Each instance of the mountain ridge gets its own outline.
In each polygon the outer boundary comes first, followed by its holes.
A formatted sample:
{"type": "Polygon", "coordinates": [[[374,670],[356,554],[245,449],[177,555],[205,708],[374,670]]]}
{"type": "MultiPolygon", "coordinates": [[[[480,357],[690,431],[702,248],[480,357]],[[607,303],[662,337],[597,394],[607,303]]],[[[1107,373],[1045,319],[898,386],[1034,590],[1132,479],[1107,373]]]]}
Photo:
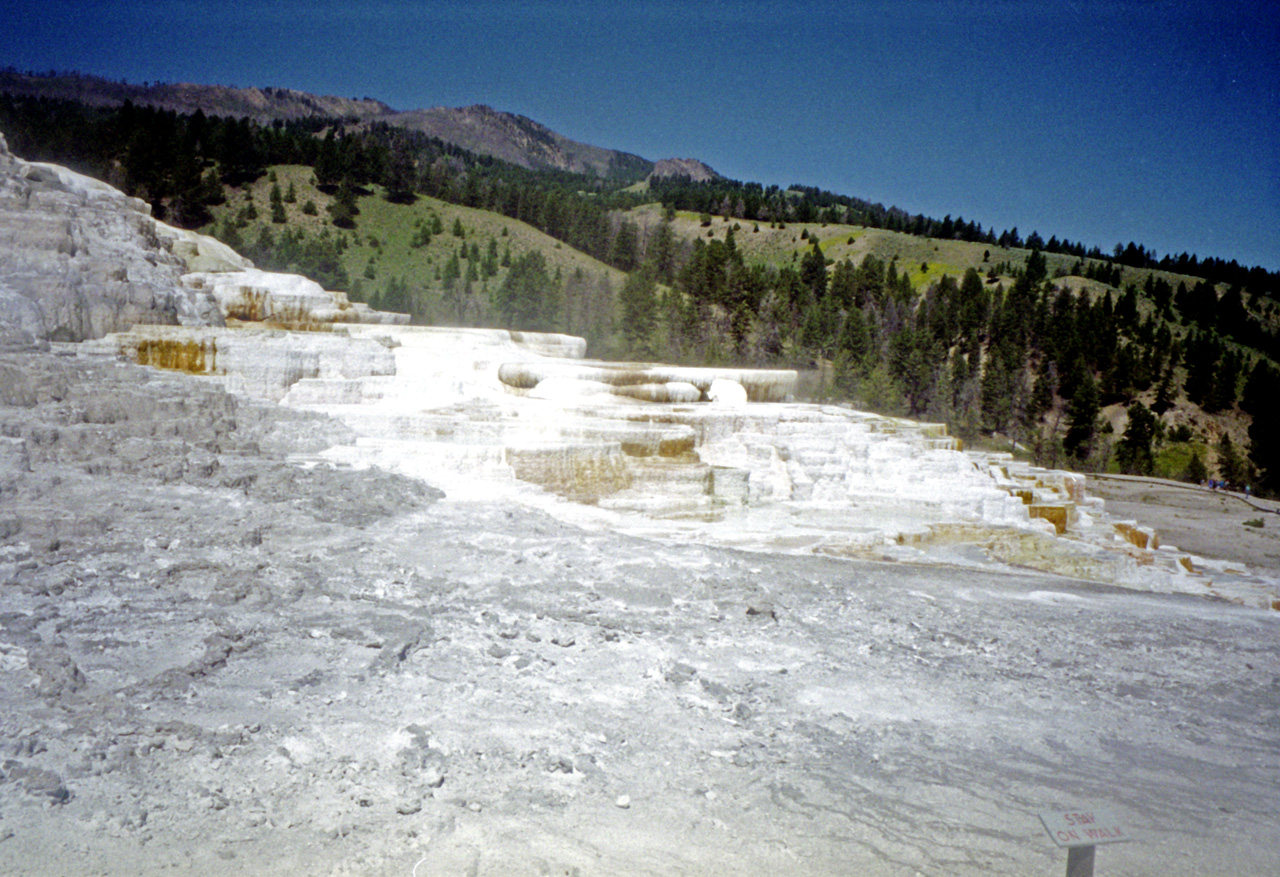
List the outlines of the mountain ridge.
{"type": "Polygon", "coordinates": [[[24,73],[11,69],[0,71],[0,92],[15,96],[66,99],[94,106],[120,106],[126,102],[185,113],[200,111],[210,115],[245,117],[259,123],[327,117],[346,119],[362,125],[383,123],[431,136],[474,153],[488,156],[528,169],[644,179],[661,166],[673,163],[694,179],[716,179],[719,175],[704,163],[690,159],[666,159],[656,162],[634,154],[575,141],[528,117],[479,104],[456,108],[442,106],[402,111],[376,99],[318,95],[289,88],[210,85],[191,83],[126,83],[82,73],[24,73]]]}

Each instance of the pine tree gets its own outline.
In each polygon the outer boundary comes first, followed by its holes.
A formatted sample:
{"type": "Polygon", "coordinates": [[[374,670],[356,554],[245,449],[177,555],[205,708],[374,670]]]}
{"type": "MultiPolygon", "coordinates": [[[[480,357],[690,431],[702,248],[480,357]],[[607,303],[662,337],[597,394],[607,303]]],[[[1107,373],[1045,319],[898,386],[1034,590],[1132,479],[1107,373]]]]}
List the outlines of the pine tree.
{"type": "Polygon", "coordinates": [[[1218,458],[1217,467],[1220,478],[1234,487],[1239,488],[1247,481],[1247,471],[1245,462],[1237,450],[1228,433],[1224,432],[1217,446],[1217,454],[1218,458]]]}
{"type": "Polygon", "coordinates": [[[1238,383],[1239,365],[1236,357],[1229,351],[1221,357],[1213,379],[1213,384],[1203,404],[1206,411],[1211,413],[1225,410],[1234,406],[1237,396],[1236,388],[1238,383]]]}
{"type": "Polygon", "coordinates": [[[356,200],[355,188],[350,179],[344,179],[340,185],[333,203],[329,205],[328,209],[331,215],[331,220],[334,225],[341,228],[351,229],[355,227],[355,218],[359,212],[356,200]]]}
{"type": "Polygon", "coordinates": [[[533,251],[516,259],[500,287],[494,293],[495,307],[505,326],[533,331],[549,331],[554,329],[560,306],[560,289],[547,271],[546,261],[541,252],[533,251]]]}
{"type": "Polygon", "coordinates": [[[1081,378],[1067,406],[1068,428],[1063,441],[1063,446],[1066,453],[1078,462],[1083,463],[1093,452],[1098,428],[1097,421],[1100,408],[1100,402],[1097,386],[1092,375],[1086,372],[1081,378]]]}
{"type": "Polygon", "coordinates": [[[1155,414],[1162,415],[1175,406],[1176,395],[1173,389],[1172,369],[1168,369],[1157,388],[1156,397],[1151,408],[1155,414]]]}
{"type": "Polygon", "coordinates": [[[221,231],[217,235],[219,239],[233,249],[239,250],[243,244],[243,239],[239,232],[239,225],[229,216],[225,216],[221,227],[221,231]]]}
{"type": "Polygon", "coordinates": [[[340,154],[340,148],[332,128],[321,143],[314,166],[314,171],[317,186],[327,192],[332,192],[339,184],[343,178],[345,169],[340,154]]]}
{"type": "Polygon", "coordinates": [[[981,399],[982,425],[984,429],[994,432],[1001,432],[1006,429],[1013,414],[1013,398],[1014,376],[1009,364],[1010,354],[1006,345],[1000,344],[989,350],[981,381],[981,399]]]}
{"type": "Polygon", "coordinates": [[[634,223],[624,219],[619,226],[614,236],[607,261],[615,267],[625,272],[631,272],[638,266],[639,257],[638,231],[634,223]]]}
{"type": "Polygon", "coordinates": [[[902,387],[894,378],[886,362],[878,359],[865,378],[860,382],[859,395],[862,403],[871,410],[894,416],[904,414],[902,387]]]}
{"type": "Polygon", "coordinates": [[[443,286],[446,291],[451,291],[462,275],[460,261],[455,251],[451,254],[449,259],[445,266],[442,277],[443,286]]]}
{"type": "Polygon", "coordinates": [[[1055,394],[1057,387],[1057,370],[1054,363],[1044,359],[1037,371],[1035,383],[1027,407],[1027,415],[1033,423],[1037,422],[1052,409],[1055,394]]]}
{"type": "Polygon", "coordinates": [[[814,301],[820,301],[827,293],[827,278],[826,261],[815,234],[813,241],[812,249],[806,254],[800,265],[800,279],[810,292],[814,301]]]}
{"type": "Polygon", "coordinates": [[[645,258],[657,281],[669,285],[674,281],[676,240],[669,221],[664,219],[653,232],[647,244],[645,258]]]}
{"type": "Polygon", "coordinates": [[[482,265],[483,273],[486,278],[496,276],[499,266],[499,258],[496,239],[491,237],[489,241],[485,256],[482,265]]]}
{"type": "Polygon", "coordinates": [[[1208,471],[1206,466],[1200,455],[1199,450],[1194,450],[1183,474],[1183,480],[1196,484],[1200,484],[1208,479],[1208,471]]]}
{"type": "Polygon", "coordinates": [[[271,219],[272,223],[277,224],[283,224],[287,222],[288,218],[285,210],[283,197],[278,183],[273,183],[270,191],[271,219]]]}
{"type": "Polygon", "coordinates": [[[636,358],[650,358],[656,355],[654,344],[658,312],[657,285],[647,269],[628,273],[620,294],[621,327],[628,354],[636,358]]]}
{"type": "Polygon", "coordinates": [[[1158,422],[1153,414],[1142,403],[1134,401],[1128,408],[1128,422],[1124,434],[1117,447],[1116,454],[1117,460],[1123,472],[1136,475],[1150,475],[1154,467],[1152,444],[1156,435],[1158,422]]]}
{"type": "Polygon", "coordinates": [[[1280,371],[1261,359],[1253,370],[1246,386],[1243,403],[1252,416],[1248,434],[1250,447],[1249,455],[1253,465],[1259,470],[1263,489],[1273,493],[1280,490],[1280,405],[1275,404],[1280,395],[1280,371]]]}
{"type": "Polygon", "coordinates": [[[1202,406],[1208,401],[1218,369],[1219,350],[1210,337],[1201,333],[1193,333],[1188,340],[1185,358],[1187,373],[1183,389],[1189,401],[1202,406]]]}
{"type": "Polygon", "coordinates": [[[412,204],[416,199],[416,170],[413,157],[406,143],[401,139],[396,139],[393,143],[383,179],[386,200],[393,203],[412,204]]]}

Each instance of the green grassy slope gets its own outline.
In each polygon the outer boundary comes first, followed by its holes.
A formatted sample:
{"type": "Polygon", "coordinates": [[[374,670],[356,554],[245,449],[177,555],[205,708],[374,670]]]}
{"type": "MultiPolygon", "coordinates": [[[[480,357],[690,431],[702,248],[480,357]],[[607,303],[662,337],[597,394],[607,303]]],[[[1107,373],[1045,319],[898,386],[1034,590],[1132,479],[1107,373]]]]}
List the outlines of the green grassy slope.
{"type": "MultiPolygon", "coordinates": [[[[747,262],[761,261],[780,266],[796,263],[811,249],[815,238],[830,261],[852,260],[856,265],[870,253],[887,262],[895,258],[919,290],[947,274],[958,279],[970,266],[984,274],[1002,264],[1014,269],[1023,267],[1031,253],[1029,249],[1001,247],[989,244],[922,237],[900,232],[844,224],[790,223],[780,228],[763,222],[714,216],[709,228],[702,225],[700,214],[685,211],[677,212],[671,229],[682,240],[725,238],[729,230],[734,228],[735,242],[747,262]]],[[[1124,268],[1122,284],[1142,285],[1150,273],[1166,280],[1175,287],[1181,282],[1193,287],[1200,278],[1160,271],[1124,268]]],[[[629,218],[642,229],[655,226],[661,221],[662,207],[652,203],[629,211],[629,218]]],[[[1070,272],[1078,260],[1073,256],[1045,253],[1050,275],[1070,272]]],[[[1095,294],[1114,287],[1081,279],[1077,286],[1086,286],[1095,294]]]]}
{"type": "MultiPolygon", "coordinates": [[[[524,223],[491,212],[456,205],[420,195],[412,205],[387,203],[379,186],[358,199],[359,212],[353,231],[333,227],[327,207],[334,199],[314,186],[312,168],[303,166],[278,166],[271,168],[283,193],[293,184],[297,202],[284,204],[288,220],[284,225],[271,223],[270,192],[273,185],[268,174],[240,189],[229,190],[227,202],[213,209],[216,226],[243,210],[250,196],[258,215],[239,232],[245,242],[253,242],[265,226],[278,236],[286,229],[303,228],[309,237],[326,234],[346,239],[342,262],[351,280],[347,290],[356,300],[370,300],[393,279],[403,279],[412,295],[420,296],[424,321],[449,322],[448,309],[442,304],[443,280],[440,275],[452,255],[462,246],[478,245],[483,258],[492,239],[500,256],[509,251],[512,260],[530,251],[542,252],[550,272],[558,270],[565,279],[579,270],[594,282],[604,275],[615,291],[621,286],[623,274],[524,223]],[[443,233],[432,235],[428,246],[411,246],[420,222],[429,224],[438,216],[443,233]],[[306,215],[302,209],[309,200],[316,205],[317,215],[306,215]],[[455,221],[460,221],[465,233],[462,239],[453,234],[455,221]]],[[[508,270],[500,267],[497,275],[474,283],[477,296],[500,285],[508,270]]],[[[203,229],[208,234],[214,226],[203,229]]]]}

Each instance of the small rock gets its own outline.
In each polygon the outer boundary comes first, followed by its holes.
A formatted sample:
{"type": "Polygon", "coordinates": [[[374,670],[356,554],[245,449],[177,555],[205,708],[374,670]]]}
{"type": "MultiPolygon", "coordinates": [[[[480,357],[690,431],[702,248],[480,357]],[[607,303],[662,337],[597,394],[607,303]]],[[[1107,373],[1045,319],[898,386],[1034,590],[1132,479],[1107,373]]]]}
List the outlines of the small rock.
{"type": "Polygon", "coordinates": [[[421,799],[415,796],[403,798],[396,806],[396,812],[400,815],[412,815],[421,811],[422,805],[421,799]]]}
{"type": "Polygon", "coordinates": [[[430,764],[423,768],[420,778],[421,782],[428,788],[438,788],[443,785],[445,778],[443,771],[439,765],[435,764],[430,764]]]}
{"type": "Polygon", "coordinates": [[[482,806],[477,802],[472,802],[467,805],[468,810],[474,813],[478,813],[482,811],[482,806]]]}
{"type": "Polygon", "coordinates": [[[696,677],[697,673],[696,669],[689,665],[682,662],[677,662],[664,672],[663,676],[667,682],[678,685],[690,682],[696,677]]]}
{"type": "Polygon", "coordinates": [[[53,771],[26,765],[14,760],[5,760],[0,771],[0,781],[13,782],[24,788],[27,793],[39,798],[48,798],[52,803],[60,805],[68,802],[73,797],[60,776],[53,771]]]}
{"type": "Polygon", "coordinates": [[[501,660],[505,659],[511,654],[511,650],[494,642],[487,650],[487,654],[496,659],[501,660]]]}
{"type": "Polygon", "coordinates": [[[621,809],[629,809],[631,805],[631,798],[627,795],[620,795],[615,801],[616,806],[621,809]]]}

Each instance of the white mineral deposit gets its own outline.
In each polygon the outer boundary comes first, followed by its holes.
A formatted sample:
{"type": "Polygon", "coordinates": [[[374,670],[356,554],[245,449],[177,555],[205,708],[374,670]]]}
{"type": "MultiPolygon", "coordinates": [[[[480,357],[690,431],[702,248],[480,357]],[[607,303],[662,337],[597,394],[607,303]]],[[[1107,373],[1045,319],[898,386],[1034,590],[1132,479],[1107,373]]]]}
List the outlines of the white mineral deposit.
{"type": "Polygon", "coordinates": [[[1228,498],[1169,486],[1106,482],[965,450],[940,427],[794,401],[796,373],[589,362],[583,340],[561,335],[405,326],[300,279],[263,273],[198,236],[165,229],[137,202],[83,176],[11,157],[0,138],[0,863],[4,875],[705,875],[1021,875],[1062,873],[1063,855],[1044,835],[1037,813],[1087,803],[1105,806],[1136,838],[1099,853],[1100,874],[1280,874],[1279,560],[1220,523],[1228,498]]]}

